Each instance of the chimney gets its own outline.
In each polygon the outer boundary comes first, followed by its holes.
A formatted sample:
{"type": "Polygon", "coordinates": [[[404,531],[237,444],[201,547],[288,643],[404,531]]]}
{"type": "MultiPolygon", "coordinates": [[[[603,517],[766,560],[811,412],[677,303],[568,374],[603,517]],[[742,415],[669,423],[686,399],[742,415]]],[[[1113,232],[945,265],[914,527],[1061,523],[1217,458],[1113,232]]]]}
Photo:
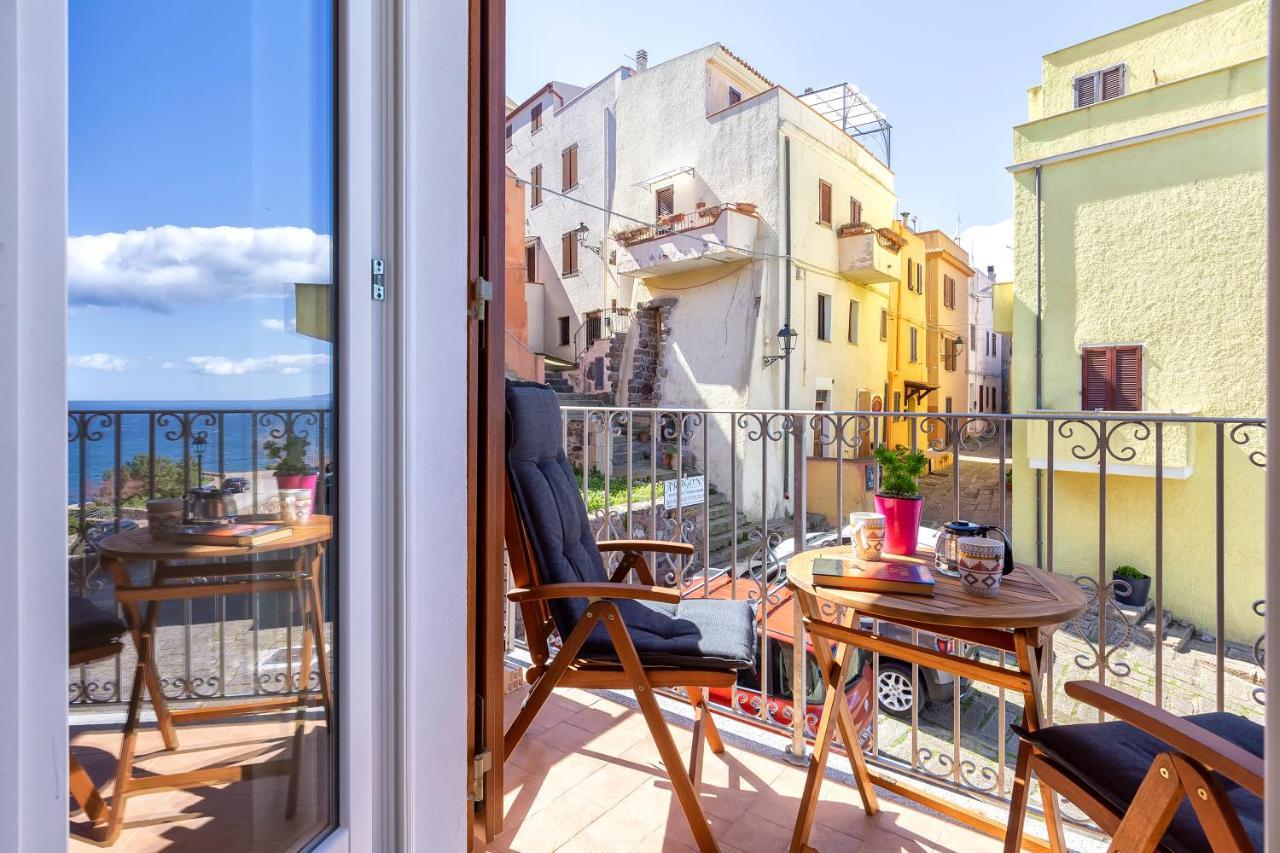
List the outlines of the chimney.
{"type": "Polygon", "coordinates": [[[636,53],[635,58],[636,70],[641,73],[647,69],[648,59],[647,49],[640,49],[636,53]]]}
{"type": "Polygon", "coordinates": [[[910,216],[909,212],[904,211],[900,213],[902,225],[905,227],[909,227],[908,221],[910,216]]]}
{"type": "Polygon", "coordinates": [[[994,282],[996,277],[995,274],[995,269],[994,265],[987,265],[987,275],[990,280],[994,282]]]}

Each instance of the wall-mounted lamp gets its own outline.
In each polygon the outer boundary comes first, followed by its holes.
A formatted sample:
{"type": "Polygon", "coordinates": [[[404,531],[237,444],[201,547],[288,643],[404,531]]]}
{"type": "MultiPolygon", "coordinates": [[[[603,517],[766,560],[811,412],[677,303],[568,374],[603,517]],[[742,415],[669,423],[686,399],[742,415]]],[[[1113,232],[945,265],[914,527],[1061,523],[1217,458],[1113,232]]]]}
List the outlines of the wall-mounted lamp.
{"type": "Polygon", "coordinates": [[[777,355],[765,356],[763,360],[763,366],[767,367],[779,361],[789,358],[796,346],[799,335],[787,323],[778,333],[779,347],[782,353],[777,355]]]}
{"type": "Polygon", "coordinates": [[[598,256],[602,257],[602,250],[601,246],[594,244],[587,244],[586,237],[590,229],[582,221],[578,226],[574,231],[578,245],[590,251],[598,256]]]}

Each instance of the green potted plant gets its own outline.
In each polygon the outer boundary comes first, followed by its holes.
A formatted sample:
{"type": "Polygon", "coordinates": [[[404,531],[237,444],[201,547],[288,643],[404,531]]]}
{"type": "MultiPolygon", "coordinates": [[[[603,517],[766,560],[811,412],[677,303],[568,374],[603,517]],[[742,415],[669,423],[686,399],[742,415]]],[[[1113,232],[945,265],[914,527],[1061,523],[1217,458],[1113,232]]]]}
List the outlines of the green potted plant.
{"type": "Polygon", "coordinates": [[[1122,565],[1113,570],[1113,579],[1121,580],[1128,588],[1128,592],[1123,594],[1119,585],[1115,589],[1115,598],[1117,603],[1132,607],[1143,607],[1146,603],[1152,578],[1131,565],[1122,565]]]}
{"type": "Polygon", "coordinates": [[[305,437],[294,434],[288,434],[283,441],[269,440],[263,443],[263,450],[271,461],[267,466],[276,476],[278,489],[306,489],[311,492],[313,503],[316,498],[317,469],[306,462],[306,458],[309,441],[305,437]]]}
{"type": "Polygon", "coordinates": [[[880,469],[880,487],[874,498],[875,510],[886,518],[885,552],[907,556],[915,555],[924,498],[919,494],[918,479],[927,472],[928,460],[923,452],[898,445],[891,449],[885,445],[880,445],[873,451],[880,469]]]}

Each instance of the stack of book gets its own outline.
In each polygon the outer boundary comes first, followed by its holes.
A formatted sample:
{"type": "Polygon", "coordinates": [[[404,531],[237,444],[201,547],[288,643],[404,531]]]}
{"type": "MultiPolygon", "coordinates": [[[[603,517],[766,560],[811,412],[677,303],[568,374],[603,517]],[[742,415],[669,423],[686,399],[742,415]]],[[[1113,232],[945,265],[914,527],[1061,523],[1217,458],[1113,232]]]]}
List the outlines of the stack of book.
{"type": "Polygon", "coordinates": [[[926,564],[902,560],[896,560],[889,554],[879,561],[863,560],[851,555],[847,557],[823,557],[814,560],[812,570],[814,584],[853,591],[892,594],[933,595],[934,579],[926,564]]]}
{"type": "Polygon", "coordinates": [[[174,529],[163,536],[165,541],[183,544],[198,544],[222,546],[235,546],[252,547],[287,538],[293,533],[290,527],[277,524],[239,523],[228,524],[197,524],[185,525],[174,529]]]}

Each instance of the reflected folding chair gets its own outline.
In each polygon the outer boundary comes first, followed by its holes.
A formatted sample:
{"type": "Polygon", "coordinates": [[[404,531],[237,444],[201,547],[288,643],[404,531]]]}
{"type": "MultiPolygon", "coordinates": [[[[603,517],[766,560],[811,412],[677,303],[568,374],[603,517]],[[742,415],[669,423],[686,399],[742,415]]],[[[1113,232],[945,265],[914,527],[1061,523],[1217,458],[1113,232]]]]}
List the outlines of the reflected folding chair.
{"type": "Polygon", "coordinates": [[[527,382],[509,382],[506,389],[507,455],[506,542],[515,586],[508,598],[520,605],[533,664],[527,674],[532,689],[504,736],[504,756],[512,753],[554,688],[632,689],[661,757],[673,789],[701,851],[718,850],[698,799],[705,740],[717,754],[724,747],[707,707],[704,688],[731,688],[738,670],[755,665],[756,632],[753,612],[748,602],[724,600],[682,600],[676,590],[655,586],[644,552],[692,556],[692,545],[642,540],[595,542],[577,481],[561,446],[561,411],[555,394],[548,386],[527,382]],[[656,688],[683,688],[694,710],[693,744],[687,770],[683,763],[652,691],[656,688]],[[611,577],[600,552],[620,552],[621,559],[611,577]],[[558,633],[561,646],[553,655],[550,640],[558,633]],[[625,583],[632,570],[641,583],[625,583]]]}
{"type": "Polygon", "coordinates": [[[1021,793],[1011,807],[1005,850],[1019,849],[1027,805],[1026,788],[1033,774],[1043,786],[1067,798],[1113,838],[1109,850],[1130,853],[1159,850],[1186,853],[1193,851],[1261,851],[1263,826],[1263,726],[1238,715],[1220,712],[1180,717],[1096,682],[1076,681],[1065,684],[1066,695],[1117,718],[1112,722],[1054,725],[1031,733],[1014,726],[1021,740],[1016,766],[1021,793]]]}
{"type": "MultiPolygon", "coordinates": [[[[83,597],[72,596],[68,604],[69,626],[69,666],[73,667],[115,657],[123,650],[121,638],[128,630],[126,624],[113,614],[98,607],[83,597]]],[[[110,844],[119,833],[120,821],[114,811],[120,811],[120,804],[116,802],[114,810],[108,807],[97,786],[73,753],[69,753],[69,782],[71,795],[93,825],[107,823],[106,835],[100,840],[110,844]]],[[[118,761],[117,768],[125,766],[124,762],[118,761]]]]}

